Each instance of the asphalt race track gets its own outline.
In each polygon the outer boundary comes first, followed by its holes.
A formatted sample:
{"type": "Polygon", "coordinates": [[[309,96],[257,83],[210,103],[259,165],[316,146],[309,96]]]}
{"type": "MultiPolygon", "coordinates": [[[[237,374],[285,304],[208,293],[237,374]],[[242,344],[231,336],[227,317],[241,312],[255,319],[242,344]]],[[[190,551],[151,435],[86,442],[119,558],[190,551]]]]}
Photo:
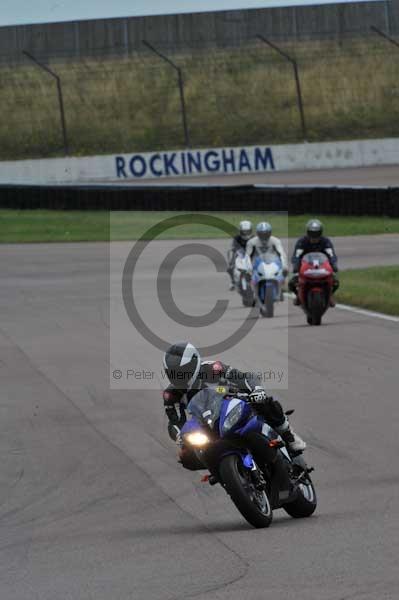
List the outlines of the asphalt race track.
{"type": "MultiPolygon", "coordinates": [[[[279,510],[269,530],[255,530],[249,527],[222,491],[200,483],[200,473],[185,472],[176,462],[173,443],[168,439],[159,391],[109,391],[109,308],[108,245],[101,244],[5,245],[1,246],[0,345],[1,394],[0,409],[0,600],[165,600],[193,598],[200,600],[393,600],[399,596],[399,476],[397,462],[399,450],[398,366],[399,324],[338,310],[329,311],[321,328],[308,327],[300,310],[289,305],[289,389],[280,393],[284,406],[297,409],[292,421],[308,442],[308,461],[315,466],[314,480],[319,494],[319,509],[311,519],[295,521],[279,510]]],[[[199,259],[197,271],[185,260],[180,267],[186,295],[181,300],[194,314],[201,314],[214,304],[215,291],[226,290],[227,280],[199,259]]],[[[342,267],[399,262],[399,236],[384,236],[369,240],[360,238],[336,240],[342,267]]],[[[245,342],[228,353],[240,364],[261,366],[264,347],[273,347],[273,338],[287,326],[281,315],[288,305],[278,307],[275,319],[257,321],[251,344],[245,342]]],[[[157,242],[151,246],[146,269],[138,274],[137,286],[145,291],[160,254],[174,244],[157,242]]],[[[223,332],[235,327],[244,314],[237,295],[230,294],[231,305],[219,325],[223,332]]],[[[161,352],[143,352],[141,336],[132,332],[141,364],[159,369],[161,352]]],[[[144,315],[156,330],[162,328],[162,314],[151,311],[144,315]]]]}

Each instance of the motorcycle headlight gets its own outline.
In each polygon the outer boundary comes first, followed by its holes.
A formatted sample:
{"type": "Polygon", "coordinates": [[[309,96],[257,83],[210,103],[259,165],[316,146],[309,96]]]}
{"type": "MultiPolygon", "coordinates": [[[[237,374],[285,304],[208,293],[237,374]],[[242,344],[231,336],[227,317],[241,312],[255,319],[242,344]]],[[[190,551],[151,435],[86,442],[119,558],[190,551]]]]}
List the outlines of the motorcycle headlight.
{"type": "Polygon", "coordinates": [[[244,406],[241,402],[235,406],[228,414],[226,418],[223,423],[222,430],[224,434],[228,433],[239,421],[243,414],[244,406]]]}
{"type": "Polygon", "coordinates": [[[210,441],[209,437],[205,434],[201,432],[197,431],[199,432],[194,432],[186,435],[184,438],[190,445],[198,447],[201,447],[205,445],[210,441]]]}

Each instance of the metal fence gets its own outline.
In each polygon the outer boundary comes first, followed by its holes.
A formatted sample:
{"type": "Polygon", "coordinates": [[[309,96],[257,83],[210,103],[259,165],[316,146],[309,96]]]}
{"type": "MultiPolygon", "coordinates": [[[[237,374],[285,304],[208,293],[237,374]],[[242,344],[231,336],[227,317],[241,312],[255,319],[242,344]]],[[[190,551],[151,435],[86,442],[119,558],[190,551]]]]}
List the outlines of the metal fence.
{"type": "Polygon", "coordinates": [[[169,149],[184,147],[214,147],[380,137],[399,136],[399,84],[397,78],[399,48],[382,11],[383,4],[363,5],[367,15],[378,9],[379,18],[371,22],[363,34],[286,38],[270,35],[260,22],[252,37],[248,37],[238,45],[212,45],[207,41],[169,45],[158,40],[151,29],[138,42],[139,50],[118,54],[118,45],[91,55],[67,56],[58,50],[47,56],[31,47],[22,49],[20,60],[0,66],[0,159],[40,157],[68,154],[85,155],[169,149]]]}
{"type": "Polygon", "coordinates": [[[382,28],[392,35],[399,34],[399,0],[328,5],[221,12],[88,21],[0,28],[0,61],[7,63],[20,62],[23,50],[27,50],[40,58],[57,57],[62,61],[93,57],[101,57],[105,54],[124,56],[143,51],[142,38],[150,39],[168,51],[177,52],[184,46],[190,49],[208,47],[224,48],[238,46],[250,41],[260,32],[277,41],[289,41],[337,39],[367,34],[372,24],[382,28]]]}

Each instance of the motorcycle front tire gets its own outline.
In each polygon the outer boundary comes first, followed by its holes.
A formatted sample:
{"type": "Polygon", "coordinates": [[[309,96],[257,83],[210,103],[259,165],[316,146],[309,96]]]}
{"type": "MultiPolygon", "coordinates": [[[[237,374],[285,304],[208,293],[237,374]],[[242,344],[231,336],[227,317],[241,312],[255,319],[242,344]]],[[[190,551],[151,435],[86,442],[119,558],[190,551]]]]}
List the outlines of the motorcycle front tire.
{"type": "Polygon", "coordinates": [[[237,508],[244,518],[255,528],[265,528],[269,527],[272,521],[273,515],[270,502],[266,491],[263,492],[263,501],[266,507],[262,510],[258,505],[250,496],[248,492],[248,487],[246,479],[248,473],[245,472],[245,468],[242,464],[241,458],[238,455],[232,454],[224,457],[221,462],[219,468],[219,475],[223,486],[237,508]]]}

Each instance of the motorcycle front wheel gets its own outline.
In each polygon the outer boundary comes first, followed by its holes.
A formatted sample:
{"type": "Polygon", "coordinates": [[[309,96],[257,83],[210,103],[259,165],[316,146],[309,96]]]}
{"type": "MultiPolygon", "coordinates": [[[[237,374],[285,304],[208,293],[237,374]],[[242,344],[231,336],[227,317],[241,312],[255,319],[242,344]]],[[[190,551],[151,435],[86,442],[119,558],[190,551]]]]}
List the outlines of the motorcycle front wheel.
{"type": "Polygon", "coordinates": [[[265,301],[266,312],[266,316],[269,318],[273,318],[274,314],[274,290],[272,285],[268,285],[270,286],[266,286],[265,301]]]}
{"type": "Polygon", "coordinates": [[[260,285],[263,287],[259,289],[260,308],[260,312],[263,317],[270,318],[274,318],[274,291],[272,285],[267,285],[263,281],[260,285]]]}
{"type": "Polygon", "coordinates": [[[254,295],[251,289],[249,287],[248,289],[242,292],[242,300],[243,306],[248,307],[252,307],[254,303],[254,295]]]}
{"type": "Polygon", "coordinates": [[[255,528],[264,528],[269,527],[272,521],[273,515],[269,499],[266,490],[257,490],[252,480],[250,471],[243,466],[240,456],[232,454],[223,458],[219,467],[219,475],[223,486],[237,508],[244,518],[255,528]]]}
{"type": "Polygon", "coordinates": [[[309,292],[308,300],[308,304],[310,313],[311,323],[307,323],[317,326],[320,326],[322,321],[322,317],[324,310],[323,296],[321,292],[309,292]]]}
{"type": "Polygon", "coordinates": [[[242,300],[243,306],[246,307],[251,307],[255,304],[254,303],[253,297],[243,297],[242,300]]]}

